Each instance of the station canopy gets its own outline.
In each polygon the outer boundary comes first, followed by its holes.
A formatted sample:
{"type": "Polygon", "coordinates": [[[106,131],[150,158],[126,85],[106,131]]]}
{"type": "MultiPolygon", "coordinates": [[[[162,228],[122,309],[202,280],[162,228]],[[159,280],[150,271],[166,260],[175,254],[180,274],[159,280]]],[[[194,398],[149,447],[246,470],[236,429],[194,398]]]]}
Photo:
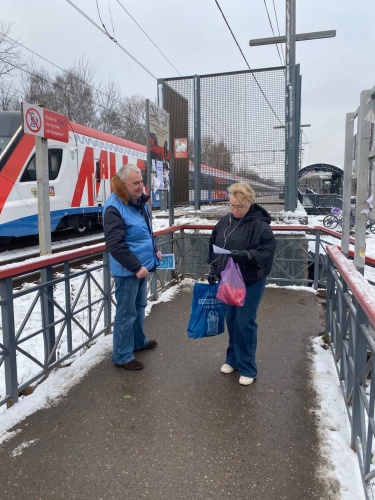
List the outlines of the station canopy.
{"type": "Polygon", "coordinates": [[[336,166],[330,164],[320,163],[309,165],[303,168],[298,171],[298,178],[304,177],[310,173],[316,173],[314,174],[325,173],[329,173],[335,177],[343,177],[344,173],[343,169],[336,166]]]}

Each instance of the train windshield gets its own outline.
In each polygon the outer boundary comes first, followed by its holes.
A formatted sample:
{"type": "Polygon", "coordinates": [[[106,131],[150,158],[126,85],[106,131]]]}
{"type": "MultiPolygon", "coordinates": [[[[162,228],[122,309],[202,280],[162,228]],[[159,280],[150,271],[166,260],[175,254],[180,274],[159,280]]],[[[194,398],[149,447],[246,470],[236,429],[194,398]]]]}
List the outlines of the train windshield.
{"type": "Polygon", "coordinates": [[[19,112],[8,111],[0,112],[0,153],[1,153],[13,136],[18,129],[21,124],[21,113],[19,112]]]}

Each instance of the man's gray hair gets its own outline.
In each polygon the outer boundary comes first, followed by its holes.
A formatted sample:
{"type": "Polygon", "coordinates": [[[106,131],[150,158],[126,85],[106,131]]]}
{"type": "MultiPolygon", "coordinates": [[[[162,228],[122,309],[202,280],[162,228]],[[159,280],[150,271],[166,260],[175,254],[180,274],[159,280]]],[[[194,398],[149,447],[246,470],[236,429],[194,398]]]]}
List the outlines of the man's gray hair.
{"type": "Polygon", "coordinates": [[[130,173],[142,173],[142,171],[136,166],[132,164],[127,164],[125,165],[124,165],[118,170],[117,175],[122,181],[126,180],[130,173]]]}

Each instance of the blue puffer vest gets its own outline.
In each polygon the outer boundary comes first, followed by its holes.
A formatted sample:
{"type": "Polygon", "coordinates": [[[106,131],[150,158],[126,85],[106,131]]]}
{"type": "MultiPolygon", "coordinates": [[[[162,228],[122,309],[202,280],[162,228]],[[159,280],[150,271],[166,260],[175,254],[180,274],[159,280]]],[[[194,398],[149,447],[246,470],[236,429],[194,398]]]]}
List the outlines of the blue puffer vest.
{"type": "MultiPolygon", "coordinates": [[[[109,206],[113,206],[119,211],[126,227],[126,232],[125,241],[129,248],[137,257],[143,266],[150,270],[154,269],[157,263],[155,253],[153,237],[150,233],[145,219],[137,209],[129,205],[124,204],[115,193],[112,193],[106,201],[103,211],[103,218],[105,210],[109,206]]],[[[117,277],[125,277],[134,276],[134,273],[124,267],[110,255],[110,270],[113,275],[117,277]]],[[[147,204],[144,208],[149,218],[147,204]]]]}

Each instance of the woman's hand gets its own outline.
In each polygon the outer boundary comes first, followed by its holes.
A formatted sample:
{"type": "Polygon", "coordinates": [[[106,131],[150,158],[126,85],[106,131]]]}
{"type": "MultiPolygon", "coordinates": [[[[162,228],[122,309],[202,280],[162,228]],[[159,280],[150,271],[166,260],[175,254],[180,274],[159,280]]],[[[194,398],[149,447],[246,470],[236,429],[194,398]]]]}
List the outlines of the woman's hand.
{"type": "Polygon", "coordinates": [[[252,258],[250,251],[246,250],[232,250],[230,254],[233,258],[234,262],[238,262],[239,260],[246,261],[251,260],[252,258]]]}

